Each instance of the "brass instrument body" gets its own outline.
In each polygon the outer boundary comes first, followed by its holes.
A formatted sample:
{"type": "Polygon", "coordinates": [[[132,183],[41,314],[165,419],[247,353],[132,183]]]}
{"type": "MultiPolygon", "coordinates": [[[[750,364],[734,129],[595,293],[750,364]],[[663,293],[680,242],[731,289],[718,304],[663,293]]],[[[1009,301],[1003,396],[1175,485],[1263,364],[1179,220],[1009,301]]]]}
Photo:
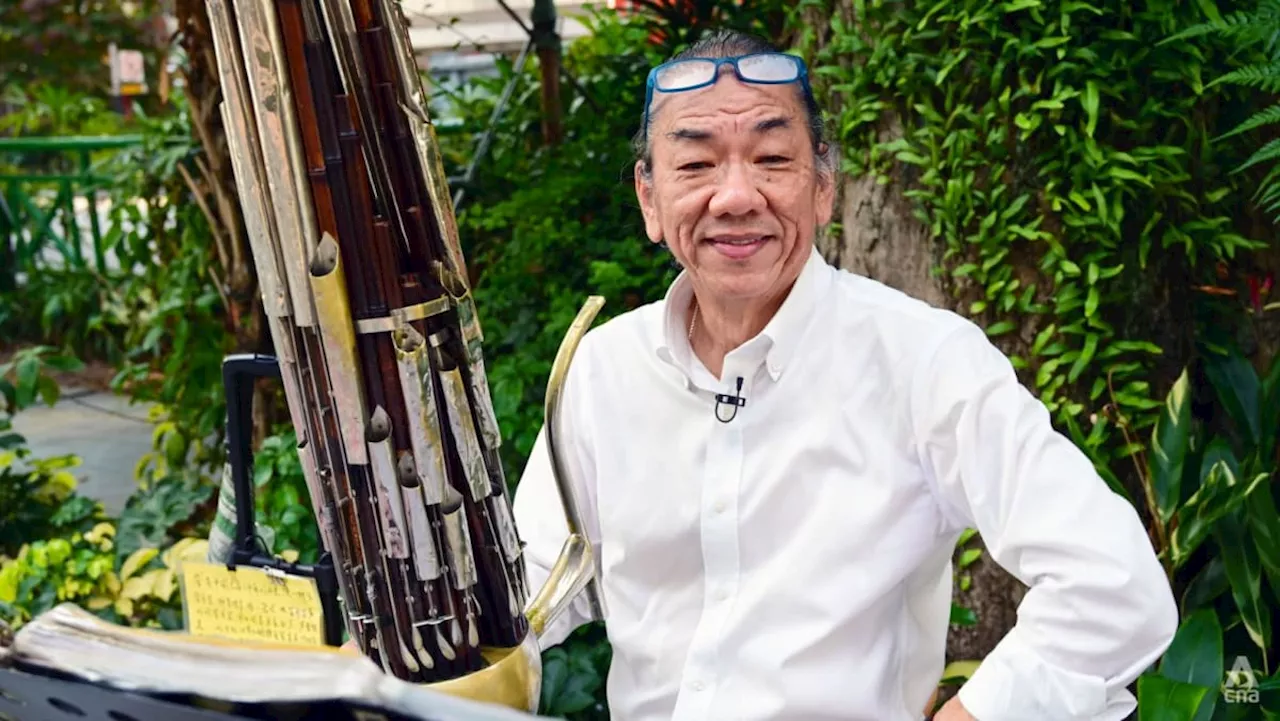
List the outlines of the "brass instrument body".
{"type": "Polygon", "coordinates": [[[559,398],[570,359],[603,300],[589,298],[562,344],[548,384],[545,425],[569,532],[561,555],[545,585],[531,596],[499,454],[501,440],[485,373],[481,333],[439,150],[403,17],[393,0],[209,0],[207,4],[223,92],[222,114],[253,254],[305,476],[325,549],[333,555],[346,628],[358,649],[390,674],[458,696],[535,711],[541,685],[539,638],[549,623],[583,592],[596,619],[604,619],[595,560],[554,443],[559,398]]]}

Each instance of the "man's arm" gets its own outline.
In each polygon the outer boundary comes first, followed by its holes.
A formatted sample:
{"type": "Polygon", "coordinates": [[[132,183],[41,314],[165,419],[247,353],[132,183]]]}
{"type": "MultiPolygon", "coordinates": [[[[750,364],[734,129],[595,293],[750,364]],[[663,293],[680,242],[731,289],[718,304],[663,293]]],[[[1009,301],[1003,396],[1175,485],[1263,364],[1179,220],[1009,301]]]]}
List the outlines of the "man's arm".
{"type": "Polygon", "coordinates": [[[923,359],[912,386],[912,414],[921,461],[934,482],[941,502],[955,525],[978,530],[994,561],[1031,588],[1018,609],[1018,622],[957,694],[961,705],[979,721],[1120,721],[1136,705],[1125,687],[1166,650],[1176,630],[1179,615],[1170,587],[1134,507],[1106,486],[1085,454],[1052,428],[1047,408],[1020,384],[1011,365],[979,328],[966,321],[923,359]]]}
{"type": "MultiPolygon", "coordinates": [[[[545,427],[539,431],[514,495],[513,514],[517,531],[524,545],[523,554],[530,598],[536,595],[546,581],[568,535],[568,529],[557,485],[552,472],[545,427]]],[[[582,341],[564,383],[556,435],[562,467],[575,490],[585,533],[592,544],[599,574],[601,545],[596,502],[595,469],[589,441],[590,416],[586,401],[587,347],[592,334],[588,333],[582,341]]],[[[541,646],[545,649],[560,643],[575,629],[591,620],[585,595],[579,594],[570,607],[548,626],[541,639],[541,646]]]]}

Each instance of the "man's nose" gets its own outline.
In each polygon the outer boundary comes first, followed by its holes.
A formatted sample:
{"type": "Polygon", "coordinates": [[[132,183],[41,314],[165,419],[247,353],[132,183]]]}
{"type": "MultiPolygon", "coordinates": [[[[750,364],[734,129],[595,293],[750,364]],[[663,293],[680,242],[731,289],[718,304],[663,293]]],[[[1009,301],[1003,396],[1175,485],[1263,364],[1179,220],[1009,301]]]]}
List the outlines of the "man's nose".
{"type": "Polygon", "coordinates": [[[722,175],[709,205],[709,210],[715,215],[743,215],[763,209],[765,200],[749,167],[743,162],[730,162],[722,165],[722,175]]]}

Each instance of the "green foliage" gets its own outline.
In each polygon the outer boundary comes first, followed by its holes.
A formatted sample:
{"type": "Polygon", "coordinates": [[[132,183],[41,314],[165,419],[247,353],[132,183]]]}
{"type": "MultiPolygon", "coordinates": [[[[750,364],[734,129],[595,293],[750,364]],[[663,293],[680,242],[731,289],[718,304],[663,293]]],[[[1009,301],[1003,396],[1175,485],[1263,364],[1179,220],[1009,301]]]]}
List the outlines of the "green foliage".
{"type": "Polygon", "coordinates": [[[1280,712],[1280,693],[1261,693],[1257,703],[1237,703],[1218,691],[1235,659],[1245,657],[1259,680],[1279,681],[1272,652],[1280,602],[1280,516],[1276,509],[1276,480],[1280,480],[1280,465],[1276,453],[1280,430],[1280,355],[1262,377],[1243,356],[1208,353],[1198,365],[1182,374],[1167,397],[1153,432],[1144,481],[1150,513],[1158,525],[1158,549],[1180,598],[1182,625],[1157,670],[1143,677],[1138,685],[1143,718],[1206,721],[1211,718],[1251,718],[1259,702],[1267,712],[1280,712]],[[1192,414],[1196,385],[1208,391],[1208,412],[1192,414]]]}
{"type": "Polygon", "coordinates": [[[97,95],[75,91],[62,84],[55,84],[46,80],[27,86],[12,85],[4,88],[3,102],[10,110],[0,118],[0,130],[7,135],[22,136],[101,136],[121,133],[127,124],[123,116],[111,111],[106,101],[97,95]]]}
{"type": "MultiPolygon", "coordinates": [[[[509,478],[518,478],[542,420],[545,384],[557,347],[583,301],[592,293],[604,294],[607,302],[597,322],[658,298],[676,271],[666,250],[650,244],[643,234],[632,184],[630,138],[638,126],[644,79],[653,56],[645,53],[646,28],[638,23],[620,23],[599,15],[591,23],[593,34],[568,48],[563,64],[588,91],[584,97],[569,83],[564,86],[564,143],[552,149],[541,144],[536,68],[529,68],[522,77],[459,218],[459,228],[475,284],[475,294],[484,332],[490,384],[504,441],[503,456],[509,478]]],[[[483,127],[507,74],[496,80],[478,80],[476,86],[493,91],[456,99],[454,112],[468,127],[483,127]]],[[[446,153],[455,166],[468,161],[477,137],[443,137],[446,153]]]]}
{"type": "Polygon", "coordinates": [[[16,554],[23,543],[33,538],[39,539],[88,530],[101,516],[101,506],[75,492],[79,481],[70,470],[79,464],[79,458],[70,455],[47,458],[35,458],[22,435],[14,431],[12,421],[15,414],[39,401],[51,406],[57,401],[60,389],[48,374],[49,369],[67,370],[76,368],[80,363],[74,358],[54,354],[47,345],[19,349],[10,360],[0,365],[0,558],[16,554]]]}
{"type": "MultiPolygon", "coordinates": [[[[1256,7],[1220,16],[1212,5],[1206,5],[1208,21],[1189,28],[1166,42],[1185,42],[1190,38],[1214,34],[1233,46],[1250,49],[1261,46],[1265,55],[1249,64],[1226,73],[1213,80],[1208,87],[1224,84],[1253,89],[1271,96],[1280,94],[1280,26],[1280,0],[1259,0],[1256,7]]],[[[1259,184],[1252,198],[1280,220],[1280,165],[1273,166],[1259,184]]],[[[1280,103],[1273,103],[1264,109],[1258,110],[1221,137],[1226,138],[1280,125],[1280,103]]],[[[1272,163],[1280,157],[1280,140],[1270,139],[1258,148],[1235,172],[1240,172],[1256,165],[1272,163]]]]}
{"type": "Polygon", "coordinates": [[[117,520],[116,548],[118,557],[122,559],[144,548],[164,548],[185,537],[207,537],[212,505],[216,502],[212,484],[206,478],[188,470],[182,470],[143,485],[129,497],[117,520]]]}
{"type": "Polygon", "coordinates": [[[110,88],[110,75],[106,61],[109,45],[114,42],[120,47],[143,50],[147,60],[150,78],[158,78],[158,58],[155,50],[164,42],[164,26],[159,23],[164,5],[153,0],[83,0],[76,2],[61,0],[13,0],[0,4],[0,84],[23,86],[55,78],[61,86],[78,92],[93,91],[104,93],[110,88]]]}
{"type": "Polygon", "coordinates": [[[609,714],[604,695],[607,676],[611,660],[611,650],[602,628],[598,624],[577,629],[561,644],[543,653],[543,680],[539,713],[545,716],[583,721],[607,721],[609,714]]]}
{"type": "Polygon", "coordinates": [[[779,0],[759,0],[750,3],[728,2],[721,0],[687,0],[677,3],[660,0],[634,0],[631,4],[639,14],[632,21],[645,28],[649,39],[663,60],[695,42],[707,31],[729,28],[750,32],[765,38],[779,39],[786,31],[790,4],[779,0]]]}
{"type": "Polygon", "coordinates": [[[279,432],[266,438],[254,455],[255,517],[259,524],[271,529],[266,551],[278,554],[286,550],[298,553],[295,561],[306,564],[315,563],[319,557],[320,542],[319,531],[297,450],[297,435],[291,428],[282,428],[279,432]]]}
{"type": "Polygon", "coordinates": [[[120,591],[119,579],[114,574],[111,524],[103,523],[86,533],[76,533],[67,538],[57,537],[35,541],[22,547],[15,558],[3,560],[0,566],[0,613],[11,626],[19,626],[61,602],[69,601],[98,611],[110,606],[109,599],[120,591]]]}
{"type": "Polygon", "coordinates": [[[1192,282],[1213,283],[1216,265],[1264,244],[1251,235],[1245,203],[1251,179],[1228,173],[1247,152],[1238,144],[1210,142],[1255,102],[1238,95],[1209,95],[1201,77],[1223,73],[1234,47],[1159,41],[1204,20],[1199,3],[1050,0],[927,0],[857,4],[852,14],[819,0],[808,0],[798,8],[832,13],[831,31],[810,24],[801,29],[802,44],[812,54],[821,91],[841,107],[835,124],[846,149],[846,171],[898,183],[933,239],[960,308],[998,340],[1058,421],[1091,454],[1117,491],[1125,491],[1110,465],[1142,447],[1121,437],[1117,422],[1138,430],[1149,427],[1159,406],[1153,381],[1162,365],[1186,355],[1187,337],[1152,337],[1153,331],[1184,315],[1192,282]]]}
{"type": "Polygon", "coordinates": [[[225,303],[219,293],[213,237],[207,218],[192,199],[183,173],[196,174],[194,165],[200,146],[193,132],[187,104],[178,97],[170,114],[142,118],[144,144],[114,157],[109,167],[112,177],[112,218],[108,239],[122,257],[122,266],[136,269],[112,283],[115,299],[129,321],[120,336],[124,353],[118,360],[121,370],[112,385],[140,401],[157,403],[188,449],[187,463],[207,469],[221,463],[221,442],[199,443],[202,439],[221,438],[225,414],[221,375],[222,358],[234,350],[235,339],[228,331],[225,303]]]}
{"type": "MultiPolygon", "coordinates": [[[[15,555],[23,543],[32,538],[45,538],[87,530],[101,517],[101,507],[90,499],[75,493],[78,481],[68,469],[80,464],[75,455],[29,460],[30,450],[24,446],[9,450],[0,450],[0,557],[15,555]]],[[[10,420],[0,418],[0,433],[10,429],[10,420]]]]}
{"type": "MultiPolygon", "coordinates": [[[[54,267],[24,268],[29,278],[8,298],[0,298],[0,334],[10,339],[39,340],[87,358],[101,359],[120,368],[113,384],[115,390],[161,407],[156,421],[171,420],[165,445],[170,464],[212,467],[221,462],[219,443],[201,444],[198,440],[219,436],[225,411],[221,385],[221,359],[234,348],[235,339],[227,332],[226,308],[217,286],[218,263],[207,217],[192,198],[186,178],[200,174],[195,161],[200,149],[183,96],[177,96],[165,114],[153,117],[140,112],[135,119],[142,143],[95,159],[91,177],[98,185],[77,190],[102,191],[109,206],[103,239],[104,250],[119,261],[113,269],[77,261],[68,251],[54,267]],[[187,446],[185,455],[171,452],[180,439],[187,446]]],[[[152,475],[163,470],[165,458],[158,455],[148,459],[152,475]]],[[[32,180],[28,193],[37,191],[41,183],[32,180]]]]}
{"type": "Polygon", "coordinates": [[[1260,676],[1274,672],[1270,651],[1278,587],[1267,571],[1280,522],[1272,496],[1280,399],[1237,350],[1255,330],[1238,302],[1223,303],[1214,297],[1247,296],[1252,253],[1275,240],[1249,201],[1270,202],[1275,170],[1260,179],[1256,167],[1270,150],[1247,142],[1243,132],[1263,128],[1275,112],[1268,96],[1235,89],[1231,83],[1266,90],[1274,67],[1276,3],[1222,3],[930,0],[844,4],[810,0],[796,7],[800,44],[812,59],[818,92],[839,107],[833,123],[845,150],[845,171],[897,184],[933,240],[943,282],[955,295],[958,309],[983,325],[1054,414],[1055,422],[1091,455],[1108,485],[1142,510],[1182,604],[1185,625],[1157,672],[1144,676],[1138,685],[1142,719],[1238,718],[1259,711],[1241,704],[1225,708],[1218,687],[1236,655],[1249,657],[1260,676]],[[1167,390],[1165,380],[1188,362],[1192,368],[1167,390]],[[1195,388],[1213,388],[1213,398],[1197,397],[1195,388]]]}
{"type": "Polygon", "coordinates": [[[0,618],[15,628],[61,603],[70,602],[82,607],[113,623],[170,630],[182,629],[181,595],[178,590],[178,574],[182,560],[202,560],[207,549],[207,541],[187,537],[162,549],[153,547],[139,549],[124,558],[115,552],[115,528],[110,522],[100,522],[87,532],[35,541],[23,547],[14,559],[0,559],[0,618]]]}

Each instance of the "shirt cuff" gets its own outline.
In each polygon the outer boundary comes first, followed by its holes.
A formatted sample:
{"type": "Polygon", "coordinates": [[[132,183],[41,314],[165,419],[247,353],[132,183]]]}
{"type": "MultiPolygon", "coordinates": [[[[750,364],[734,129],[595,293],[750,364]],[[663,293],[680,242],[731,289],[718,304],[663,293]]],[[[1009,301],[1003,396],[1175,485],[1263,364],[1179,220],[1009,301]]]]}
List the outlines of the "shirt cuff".
{"type": "Polygon", "coordinates": [[[979,721],[1102,721],[1125,718],[1136,706],[1137,701],[1123,688],[1109,700],[1105,680],[1047,664],[1034,650],[1020,639],[1016,626],[997,645],[958,692],[958,698],[968,712],[979,721]]]}

